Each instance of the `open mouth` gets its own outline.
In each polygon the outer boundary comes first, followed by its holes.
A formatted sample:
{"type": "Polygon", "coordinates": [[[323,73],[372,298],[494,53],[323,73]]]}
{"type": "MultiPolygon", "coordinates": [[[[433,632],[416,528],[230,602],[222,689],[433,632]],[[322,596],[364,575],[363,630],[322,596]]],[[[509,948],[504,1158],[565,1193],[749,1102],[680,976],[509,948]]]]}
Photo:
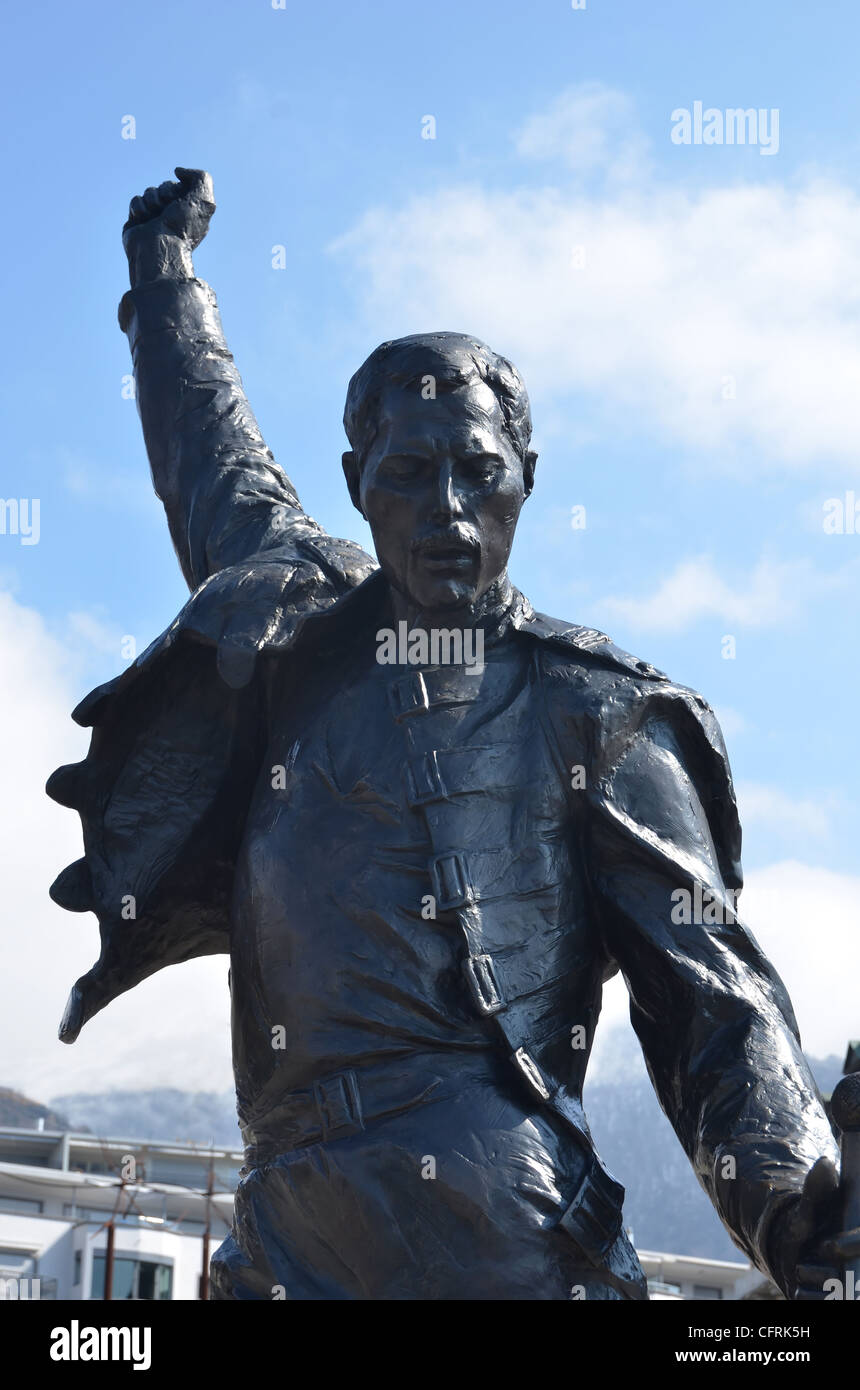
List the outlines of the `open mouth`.
{"type": "Polygon", "coordinates": [[[464,570],[472,566],[477,557],[475,548],[469,545],[448,543],[443,545],[422,547],[419,553],[422,562],[431,569],[440,571],[445,569],[464,570]]]}
{"type": "Polygon", "coordinates": [[[461,570],[470,567],[477,560],[479,551],[476,543],[467,537],[448,534],[427,537],[415,547],[417,551],[420,562],[435,570],[450,569],[461,570]]]}

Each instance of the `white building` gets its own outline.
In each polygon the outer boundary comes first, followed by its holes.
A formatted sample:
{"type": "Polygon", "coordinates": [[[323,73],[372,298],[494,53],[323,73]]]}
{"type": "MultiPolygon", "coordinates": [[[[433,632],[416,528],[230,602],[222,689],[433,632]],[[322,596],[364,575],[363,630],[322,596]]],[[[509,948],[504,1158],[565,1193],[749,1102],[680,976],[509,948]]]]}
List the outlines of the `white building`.
{"type": "Polygon", "coordinates": [[[228,1232],[232,1217],[233,1195],[243,1157],[240,1151],[147,1141],[103,1140],[88,1134],[0,1127],[0,1277],[5,1298],[28,1297],[82,1300],[103,1298],[109,1221],[114,1221],[113,1299],[197,1299],[203,1262],[204,1233],[209,1222],[212,1252],[228,1232]]]}
{"type": "Polygon", "coordinates": [[[649,1296],[653,1301],[676,1300],[732,1300],[766,1298],[777,1295],[767,1278],[747,1262],[736,1262],[640,1250],[637,1254],[648,1282],[649,1296]]]}

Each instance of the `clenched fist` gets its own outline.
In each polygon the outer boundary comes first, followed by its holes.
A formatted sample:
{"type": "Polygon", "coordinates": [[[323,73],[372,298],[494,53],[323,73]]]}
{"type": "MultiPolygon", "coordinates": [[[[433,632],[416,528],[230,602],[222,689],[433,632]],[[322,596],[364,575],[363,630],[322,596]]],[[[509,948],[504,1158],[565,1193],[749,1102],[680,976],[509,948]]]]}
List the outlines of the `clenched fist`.
{"type": "Polygon", "coordinates": [[[211,177],[204,171],[176,167],[177,181],[166,181],[131,200],[128,219],[123,229],[123,242],[129,261],[131,282],[133,286],[164,276],[193,278],[191,252],[205,237],[215,206],[211,177]]]}

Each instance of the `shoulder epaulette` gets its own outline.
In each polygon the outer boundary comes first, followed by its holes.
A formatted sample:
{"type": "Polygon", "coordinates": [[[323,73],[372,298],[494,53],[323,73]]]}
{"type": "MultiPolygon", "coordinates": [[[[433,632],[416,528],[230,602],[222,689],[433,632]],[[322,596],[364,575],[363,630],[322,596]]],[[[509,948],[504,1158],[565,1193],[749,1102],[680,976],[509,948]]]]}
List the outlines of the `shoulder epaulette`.
{"type": "Polygon", "coordinates": [[[597,629],[568,623],[524,608],[515,624],[519,630],[562,649],[579,653],[586,652],[597,657],[601,662],[635,676],[660,681],[668,681],[669,677],[654,666],[639,659],[615,645],[606,634],[597,629]]]}

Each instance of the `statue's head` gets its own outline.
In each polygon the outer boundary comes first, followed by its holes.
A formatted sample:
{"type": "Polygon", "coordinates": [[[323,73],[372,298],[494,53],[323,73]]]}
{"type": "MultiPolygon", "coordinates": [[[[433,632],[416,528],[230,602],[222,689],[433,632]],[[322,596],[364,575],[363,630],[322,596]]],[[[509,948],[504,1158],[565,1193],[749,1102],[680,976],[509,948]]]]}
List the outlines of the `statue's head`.
{"type": "Polygon", "coordinates": [[[350,381],[343,422],[352,449],[343,456],[344,471],[354,505],[369,522],[379,563],[390,584],[410,603],[428,613],[474,606],[496,580],[504,575],[521,506],[532,489],[536,456],[529,448],[531,421],[527,392],[514,365],[468,335],[441,332],[407,337],[384,343],[372,353],[350,381]]]}

